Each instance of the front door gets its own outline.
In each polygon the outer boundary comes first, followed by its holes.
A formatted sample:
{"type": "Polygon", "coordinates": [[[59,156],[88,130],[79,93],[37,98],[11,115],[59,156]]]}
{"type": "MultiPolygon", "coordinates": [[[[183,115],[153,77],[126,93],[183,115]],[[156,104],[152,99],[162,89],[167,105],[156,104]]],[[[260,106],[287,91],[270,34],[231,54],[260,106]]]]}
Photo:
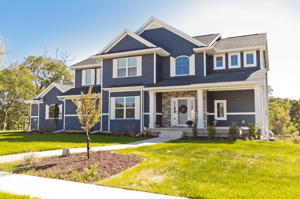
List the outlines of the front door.
{"type": "Polygon", "coordinates": [[[186,123],[189,119],[190,120],[194,121],[194,103],[195,101],[193,97],[189,97],[191,98],[172,98],[171,101],[171,122],[172,126],[187,126],[186,123]]]}

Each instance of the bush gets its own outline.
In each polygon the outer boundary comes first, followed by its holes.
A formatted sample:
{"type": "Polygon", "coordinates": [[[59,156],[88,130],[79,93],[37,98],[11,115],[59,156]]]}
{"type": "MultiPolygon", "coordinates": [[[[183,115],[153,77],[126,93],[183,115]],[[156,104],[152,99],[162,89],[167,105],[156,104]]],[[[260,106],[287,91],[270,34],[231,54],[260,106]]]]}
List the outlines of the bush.
{"type": "Polygon", "coordinates": [[[232,122],[232,126],[231,124],[229,131],[229,135],[233,138],[237,139],[239,136],[240,135],[239,128],[236,122],[232,122]]]}
{"type": "Polygon", "coordinates": [[[249,131],[249,135],[250,139],[251,137],[256,138],[258,127],[254,124],[256,123],[250,123],[248,125],[249,131]]]}
{"type": "Polygon", "coordinates": [[[292,134],[291,137],[292,142],[296,144],[300,144],[300,138],[299,134],[298,136],[299,132],[296,132],[292,134]]]}
{"type": "Polygon", "coordinates": [[[208,125],[207,129],[208,131],[208,138],[214,138],[216,134],[216,128],[213,126],[208,125]]]}
{"type": "Polygon", "coordinates": [[[193,135],[195,139],[198,135],[197,128],[197,124],[195,123],[193,127],[193,135]]]}
{"type": "Polygon", "coordinates": [[[194,122],[192,121],[187,121],[186,124],[189,125],[193,125],[194,122]]]}

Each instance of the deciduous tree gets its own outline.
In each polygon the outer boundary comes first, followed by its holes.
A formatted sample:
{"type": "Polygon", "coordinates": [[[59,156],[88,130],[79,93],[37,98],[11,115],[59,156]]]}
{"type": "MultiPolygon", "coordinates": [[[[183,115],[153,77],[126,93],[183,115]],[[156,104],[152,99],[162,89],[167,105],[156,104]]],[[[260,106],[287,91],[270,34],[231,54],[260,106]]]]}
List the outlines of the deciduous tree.
{"type": "Polygon", "coordinates": [[[91,141],[89,137],[89,132],[92,127],[94,127],[94,125],[100,121],[101,113],[102,100],[102,96],[101,93],[95,94],[97,93],[92,93],[92,90],[93,86],[90,86],[87,94],[85,95],[82,91],[80,97],[75,97],[77,98],[72,99],[72,101],[78,108],[77,110],[79,121],[82,127],[81,128],[86,132],[87,140],[87,157],[89,160],[89,151],[90,147],[89,146],[89,142],[91,141]]]}

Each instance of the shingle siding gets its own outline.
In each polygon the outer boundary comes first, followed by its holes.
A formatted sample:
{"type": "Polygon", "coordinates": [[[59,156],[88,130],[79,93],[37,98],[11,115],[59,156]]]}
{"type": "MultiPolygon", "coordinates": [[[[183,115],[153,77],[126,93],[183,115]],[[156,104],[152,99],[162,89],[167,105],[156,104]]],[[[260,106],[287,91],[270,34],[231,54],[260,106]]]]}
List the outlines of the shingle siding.
{"type": "Polygon", "coordinates": [[[36,104],[31,104],[31,116],[38,116],[38,105],[36,104]]]}
{"type": "Polygon", "coordinates": [[[138,41],[132,37],[128,35],[126,35],[122,40],[117,43],[114,47],[110,49],[107,53],[113,53],[126,51],[135,50],[144,49],[149,48],[149,47],[142,43],[138,41]]]}

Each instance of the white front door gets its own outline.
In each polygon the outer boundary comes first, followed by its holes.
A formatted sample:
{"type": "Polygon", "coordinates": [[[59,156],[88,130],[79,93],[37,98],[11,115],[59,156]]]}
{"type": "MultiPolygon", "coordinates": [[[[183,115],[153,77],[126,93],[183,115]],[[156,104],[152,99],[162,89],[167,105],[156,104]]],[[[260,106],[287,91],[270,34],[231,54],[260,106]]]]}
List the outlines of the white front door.
{"type": "Polygon", "coordinates": [[[195,110],[195,101],[193,97],[188,97],[190,98],[171,98],[171,125],[174,126],[187,126],[186,123],[186,122],[190,120],[194,121],[195,110]]]}

